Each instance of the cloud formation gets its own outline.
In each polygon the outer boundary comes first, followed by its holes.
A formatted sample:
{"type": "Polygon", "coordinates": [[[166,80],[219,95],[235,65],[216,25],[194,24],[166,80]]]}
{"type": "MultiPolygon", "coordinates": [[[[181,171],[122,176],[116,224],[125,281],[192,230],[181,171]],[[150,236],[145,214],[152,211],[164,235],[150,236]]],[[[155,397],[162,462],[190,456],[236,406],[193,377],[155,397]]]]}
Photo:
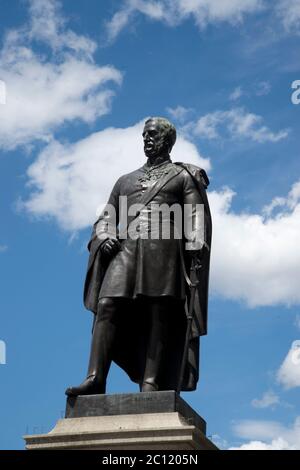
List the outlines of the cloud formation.
{"type": "Polygon", "coordinates": [[[297,313],[294,323],[295,327],[300,330],[300,315],[298,314],[297,313]]]}
{"type": "Polygon", "coordinates": [[[286,356],[277,373],[277,381],[287,389],[295,388],[296,387],[300,387],[300,340],[297,340],[292,343],[291,347],[286,356]]]}
{"type": "Polygon", "coordinates": [[[77,53],[89,54],[91,57],[97,47],[96,43],[88,37],[81,35],[79,35],[67,27],[67,22],[61,12],[61,3],[57,0],[28,0],[29,4],[29,26],[22,29],[28,37],[28,38],[34,41],[41,41],[49,45],[55,51],[67,49],[71,50],[77,53]]]}
{"type": "Polygon", "coordinates": [[[286,198],[282,198],[281,205],[274,210],[276,205],[273,200],[273,209],[266,215],[264,210],[260,213],[234,213],[231,209],[232,200],[235,195],[230,189],[226,188],[222,191],[210,192],[209,197],[212,208],[214,228],[213,235],[212,264],[212,280],[211,287],[214,292],[227,299],[244,300],[250,307],[273,305],[291,305],[300,303],[300,295],[298,281],[300,274],[300,253],[298,247],[298,243],[300,228],[300,182],[296,182],[286,198]]]}
{"type": "Polygon", "coordinates": [[[229,98],[229,100],[234,101],[238,101],[244,94],[243,88],[241,86],[237,86],[230,95],[229,98]]]}
{"type": "Polygon", "coordinates": [[[49,141],[52,133],[60,126],[71,121],[78,120],[90,123],[109,111],[114,89],[109,84],[121,84],[122,74],[111,65],[101,67],[93,62],[92,55],[97,45],[89,38],[82,36],[67,28],[66,23],[59,10],[59,3],[54,0],[30,0],[30,15],[28,24],[18,29],[10,30],[6,33],[0,55],[1,65],[1,78],[6,84],[7,93],[5,106],[0,107],[0,148],[7,150],[13,149],[20,145],[26,145],[38,139],[49,141]],[[36,44],[45,46],[47,52],[36,52],[36,44]]]}
{"type": "MultiPolygon", "coordinates": [[[[232,138],[233,139],[249,139],[255,142],[260,143],[270,142],[275,143],[287,137],[289,133],[289,129],[284,129],[277,132],[270,130],[263,122],[262,116],[249,112],[242,108],[238,107],[226,111],[218,110],[200,117],[197,121],[188,123],[185,128],[187,132],[192,132],[195,136],[208,139],[232,138]]],[[[232,99],[238,99],[241,95],[241,90],[236,89],[232,99]]]]}
{"type": "Polygon", "coordinates": [[[112,18],[107,24],[108,39],[112,42],[137,14],[141,14],[147,17],[151,20],[162,21],[170,26],[174,26],[187,19],[192,18],[196,24],[201,29],[212,23],[228,22],[234,24],[242,22],[245,15],[262,10],[263,0],[245,0],[242,2],[239,0],[173,0],[127,0],[119,10],[114,14],[112,18]]]}
{"type": "Polygon", "coordinates": [[[260,409],[271,407],[280,403],[279,397],[272,390],[268,390],[270,391],[265,392],[262,397],[261,399],[253,399],[251,403],[253,407],[258,408],[262,408],[260,409]]]}
{"type": "Polygon", "coordinates": [[[298,416],[293,424],[289,427],[285,426],[278,422],[274,421],[247,420],[236,423],[233,427],[234,433],[239,437],[245,439],[250,439],[250,442],[243,444],[239,447],[231,447],[230,450],[300,450],[300,416],[298,416]]]}
{"type": "Polygon", "coordinates": [[[136,17],[142,15],[151,21],[157,21],[162,22],[171,27],[176,26],[187,20],[192,19],[201,32],[209,24],[229,23],[234,26],[242,23],[246,17],[266,11],[266,17],[269,24],[275,26],[278,34],[283,28],[286,33],[293,34],[300,34],[300,4],[299,0],[276,0],[273,2],[268,2],[264,0],[188,0],[124,0],[120,7],[112,17],[106,24],[108,42],[113,42],[124,29],[130,24],[135,22],[136,17]]]}
{"type": "Polygon", "coordinates": [[[282,23],[284,28],[288,32],[295,32],[300,33],[300,0],[279,0],[276,7],[276,12],[282,23]]]}
{"type": "Polygon", "coordinates": [[[260,81],[258,82],[249,84],[246,89],[242,86],[238,86],[231,92],[229,96],[229,100],[234,102],[239,100],[243,97],[249,98],[250,97],[255,96],[259,97],[268,95],[271,91],[272,87],[269,81],[260,81]]]}
{"type": "Polygon", "coordinates": [[[193,109],[184,107],[185,106],[178,105],[178,106],[174,108],[168,107],[166,109],[167,112],[171,117],[173,119],[180,123],[185,123],[188,118],[194,112],[193,109]]]}

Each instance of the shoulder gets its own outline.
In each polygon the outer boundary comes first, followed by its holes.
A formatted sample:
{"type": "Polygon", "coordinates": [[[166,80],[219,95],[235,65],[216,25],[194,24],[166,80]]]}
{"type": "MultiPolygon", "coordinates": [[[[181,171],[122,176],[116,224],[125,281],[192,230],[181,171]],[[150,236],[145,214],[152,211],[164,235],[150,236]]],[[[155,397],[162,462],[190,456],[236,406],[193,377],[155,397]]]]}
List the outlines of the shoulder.
{"type": "Polygon", "coordinates": [[[114,186],[114,191],[121,193],[127,192],[132,186],[143,174],[143,173],[142,169],[137,169],[135,170],[124,174],[119,177],[116,182],[114,186]]]}
{"type": "Polygon", "coordinates": [[[203,185],[205,189],[207,188],[210,182],[205,170],[195,165],[187,163],[181,162],[177,162],[173,163],[179,167],[184,168],[184,175],[187,179],[188,176],[191,177],[196,180],[203,185]]]}
{"type": "Polygon", "coordinates": [[[123,182],[129,179],[136,178],[140,176],[143,172],[143,167],[137,169],[122,175],[119,179],[118,181],[123,182]]]}
{"type": "Polygon", "coordinates": [[[141,172],[140,169],[138,169],[127,173],[126,173],[120,176],[116,181],[115,186],[121,186],[129,180],[136,178],[140,175],[141,172]]]}

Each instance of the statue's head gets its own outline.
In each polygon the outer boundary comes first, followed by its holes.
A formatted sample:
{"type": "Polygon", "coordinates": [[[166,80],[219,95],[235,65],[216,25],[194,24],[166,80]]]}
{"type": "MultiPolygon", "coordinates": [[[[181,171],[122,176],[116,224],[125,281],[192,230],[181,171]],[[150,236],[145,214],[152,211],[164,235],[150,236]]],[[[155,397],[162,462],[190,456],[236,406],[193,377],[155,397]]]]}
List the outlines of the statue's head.
{"type": "Polygon", "coordinates": [[[145,123],[143,132],[144,146],[144,151],[147,157],[151,158],[165,154],[171,152],[172,148],[175,143],[176,139],[176,130],[173,124],[166,119],[161,117],[150,117],[145,123]]]}

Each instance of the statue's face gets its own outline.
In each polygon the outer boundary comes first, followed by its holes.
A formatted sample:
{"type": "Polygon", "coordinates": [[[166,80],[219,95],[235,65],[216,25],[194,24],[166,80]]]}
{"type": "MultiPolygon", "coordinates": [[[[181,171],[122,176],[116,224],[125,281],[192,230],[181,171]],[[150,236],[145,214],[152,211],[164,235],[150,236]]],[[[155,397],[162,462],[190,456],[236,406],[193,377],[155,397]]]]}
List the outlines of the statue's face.
{"type": "Polygon", "coordinates": [[[147,122],[143,130],[144,150],[145,154],[148,158],[153,157],[160,155],[162,151],[166,145],[164,134],[160,127],[158,122],[154,120],[147,122]]]}

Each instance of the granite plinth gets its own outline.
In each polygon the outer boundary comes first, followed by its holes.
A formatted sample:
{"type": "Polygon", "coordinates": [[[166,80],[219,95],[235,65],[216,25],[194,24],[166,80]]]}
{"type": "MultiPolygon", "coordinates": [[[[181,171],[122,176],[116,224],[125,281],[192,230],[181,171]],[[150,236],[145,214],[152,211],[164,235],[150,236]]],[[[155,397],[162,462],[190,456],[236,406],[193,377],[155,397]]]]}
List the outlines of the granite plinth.
{"type": "Polygon", "coordinates": [[[67,398],[66,417],[58,421],[54,429],[47,434],[24,437],[26,442],[26,449],[36,450],[41,449],[91,449],[114,450],[214,450],[218,449],[205,435],[206,423],[182,398],[172,391],[158,392],[132,394],[80,396],[76,398],[67,398]]]}
{"type": "Polygon", "coordinates": [[[161,391],[159,392],[148,392],[132,394],[98,395],[80,396],[67,399],[65,418],[95,417],[96,416],[107,416],[158,413],[168,413],[177,412],[185,419],[188,424],[195,425],[204,434],[206,434],[206,423],[178,394],[174,391],[161,391]]]}

